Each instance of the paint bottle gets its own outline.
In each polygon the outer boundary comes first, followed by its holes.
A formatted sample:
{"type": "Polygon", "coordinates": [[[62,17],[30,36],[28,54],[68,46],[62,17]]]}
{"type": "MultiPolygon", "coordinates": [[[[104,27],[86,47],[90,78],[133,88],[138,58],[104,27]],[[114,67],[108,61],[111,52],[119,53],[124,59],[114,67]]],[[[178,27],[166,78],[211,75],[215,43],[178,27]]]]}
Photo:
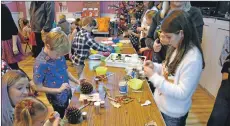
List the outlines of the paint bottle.
{"type": "Polygon", "coordinates": [[[125,94],[128,93],[128,86],[126,81],[123,81],[119,82],[119,90],[121,94],[125,94]]]}

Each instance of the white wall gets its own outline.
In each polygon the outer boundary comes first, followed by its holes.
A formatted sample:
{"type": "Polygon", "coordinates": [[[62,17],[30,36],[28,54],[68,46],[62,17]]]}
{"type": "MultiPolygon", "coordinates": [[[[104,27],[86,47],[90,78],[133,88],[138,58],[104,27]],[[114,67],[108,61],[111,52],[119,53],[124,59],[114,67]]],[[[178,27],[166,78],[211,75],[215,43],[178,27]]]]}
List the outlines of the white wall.
{"type": "Polygon", "coordinates": [[[216,97],[217,94],[221,83],[222,77],[221,70],[222,68],[219,63],[219,59],[226,36],[229,36],[229,22],[227,21],[218,20],[213,18],[204,18],[205,25],[204,26],[202,42],[202,47],[204,55],[205,63],[206,65],[201,77],[200,83],[202,87],[204,87],[209,93],[215,97],[216,97]]]}

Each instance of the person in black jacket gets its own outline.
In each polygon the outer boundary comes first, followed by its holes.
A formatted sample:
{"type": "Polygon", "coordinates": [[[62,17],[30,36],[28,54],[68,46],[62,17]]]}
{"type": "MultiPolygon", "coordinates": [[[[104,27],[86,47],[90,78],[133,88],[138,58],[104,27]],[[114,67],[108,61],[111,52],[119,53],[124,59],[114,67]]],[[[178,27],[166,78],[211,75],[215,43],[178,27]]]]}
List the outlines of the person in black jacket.
{"type": "Polygon", "coordinates": [[[165,1],[163,4],[162,10],[157,13],[153,18],[153,21],[148,33],[147,38],[151,38],[154,40],[150,41],[150,39],[146,39],[145,44],[146,42],[147,47],[154,50],[153,58],[153,62],[157,62],[160,63],[165,60],[166,53],[167,49],[167,46],[164,46],[159,43],[157,39],[159,39],[159,35],[157,31],[160,31],[161,23],[164,18],[171,12],[174,10],[179,9],[181,9],[189,13],[192,19],[195,24],[197,30],[198,36],[199,41],[201,42],[202,39],[203,27],[204,24],[202,15],[199,9],[191,6],[190,2],[174,1],[169,2],[165,1]]]}
{"type": "Polygon", "coordinates": [[[2,25],[1,40],[2,60],[6,61],[6,62],[12,69],[16,69],[16,70],[20,69],[18,65],[18,62],[22,61],[24,58],[24,53],[21,46],[21,41],[19,37],[18,36],[18,29],[14,21],[10,11],[6,5],[5,4],[1,4],[1,14],[2,18],[1,27],[2,25]]]}
{"type": "Polygon", "coordinates": [[[230,75],[229,77],[230,71],[230,56],[229,54],[223,66],[221,71],[222,75],[222,82],[217,95],[216,100],[214,105],[213,110],[208,121],[208,122],[207,126],[229,126],[230,122],[230,75]]]}
{"type": "Polygon", "coordinates": [[[35,34],[36,44],[37,46],[32,47],[35,48],[33,54],[34,52],[34,57],[36,58],[41,51],[44,46],[44,43],[42,39],[41,31],[44,31],[44,36],[51,30],[54,22],[55,12],[55,5],[54,1],[32,1],[31,4],[30,8],[31,24],[32,32],[36,33],[35,34]]]}

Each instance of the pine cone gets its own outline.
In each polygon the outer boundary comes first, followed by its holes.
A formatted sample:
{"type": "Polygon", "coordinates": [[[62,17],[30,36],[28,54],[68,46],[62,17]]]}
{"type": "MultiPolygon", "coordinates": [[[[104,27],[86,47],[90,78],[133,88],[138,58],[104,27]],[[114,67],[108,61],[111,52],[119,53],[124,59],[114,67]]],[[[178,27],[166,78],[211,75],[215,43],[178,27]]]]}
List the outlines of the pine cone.
{"type": "Polygon", "coordinates": [[[84,80],[81,80],[81,85],[80,89],[83,94],[89,94],[93,91],[93,87],[91,83],[87,82],[84,78],[84,80]]]}
{"type": "Polygon", "coordinates": [[[70,124],[77,124],[81,122],[82,115],[80,110],[76,107],[68,107],[65,112],[65,115],[67,119],[70,124]]]}

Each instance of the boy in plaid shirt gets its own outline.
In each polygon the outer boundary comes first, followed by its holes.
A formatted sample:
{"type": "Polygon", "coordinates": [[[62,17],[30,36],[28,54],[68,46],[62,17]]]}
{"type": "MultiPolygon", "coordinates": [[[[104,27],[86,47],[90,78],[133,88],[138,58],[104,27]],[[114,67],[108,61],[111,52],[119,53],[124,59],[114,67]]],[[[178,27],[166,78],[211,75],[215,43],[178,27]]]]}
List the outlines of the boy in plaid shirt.
{"type": "Polygon", "coordinates": [[[92,30],[96,25],[93,18],[91,17],[87,17],[83,19],[82,20],[82,27],[81,29],[74,38],[72,44],[72,49],[74,50],[74,54],[71,56],[72,60],[73,61],[75,65],[77,70],[78,76],[80,79],[80,76],[83,70],[84,66],[84,61],[88,58],[90,49],[91,48],[95,50],[102,51],[107,51],[111,52],[113,49],[112,47],[108,46],[104,46],[96,42],[92,36],[91,35],[92,30]]]}

